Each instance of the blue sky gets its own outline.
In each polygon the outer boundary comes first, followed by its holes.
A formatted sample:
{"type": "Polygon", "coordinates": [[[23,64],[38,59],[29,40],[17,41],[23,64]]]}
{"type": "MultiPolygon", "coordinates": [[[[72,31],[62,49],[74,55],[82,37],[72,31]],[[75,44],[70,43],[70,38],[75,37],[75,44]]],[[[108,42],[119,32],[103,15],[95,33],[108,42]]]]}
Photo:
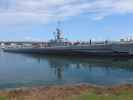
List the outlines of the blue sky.
{"type": "Polygon", "coordinates": [[[45,41],[50,39],[53,38],[53,32],[57,26],[57,21],[61,20],[61,28],[64,33],[65,33],[64,36],[70,40],[74,41],[79,40],[81,40],[86,41],[90,39],[99,41],[108,39],[109,40],[118,40],[121,38],[133,37],[133,0],[0,0],[0,40],[13,40],[17,41],[28,40],[28,41],[33,40],[41,40],[45,41]]]}

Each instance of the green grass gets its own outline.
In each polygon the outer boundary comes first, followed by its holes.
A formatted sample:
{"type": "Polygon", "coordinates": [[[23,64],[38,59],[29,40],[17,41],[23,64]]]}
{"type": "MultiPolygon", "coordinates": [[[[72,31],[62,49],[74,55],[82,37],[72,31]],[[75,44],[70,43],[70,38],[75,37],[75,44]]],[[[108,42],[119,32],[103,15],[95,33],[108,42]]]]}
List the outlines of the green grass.
{"type": "Polygon", "coordinates": [[[0,100],[10,100],[6,97],[4,97],[0,96],[0,100]]]}
{"type": "Polygon", "coordinates": [[[71,98],[73,99],[70,100],[133,100],[133,93],[127,92],[123,92],[121,93],[116,95],[110,94],[103,94],[99,95],[95,93],[85,93],[79,96],[75,96],[71,98]]]}

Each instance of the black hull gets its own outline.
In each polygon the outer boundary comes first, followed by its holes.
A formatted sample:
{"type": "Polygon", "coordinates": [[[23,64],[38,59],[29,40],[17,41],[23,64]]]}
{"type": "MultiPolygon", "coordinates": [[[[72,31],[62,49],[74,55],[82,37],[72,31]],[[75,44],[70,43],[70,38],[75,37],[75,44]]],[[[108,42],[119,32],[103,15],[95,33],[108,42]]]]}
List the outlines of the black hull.
{"type": "Polygon", "coordinates": [[[105,57],[133,57],[133,55],[131,55],[127,52],[115,52],[111,51],[103,52],[102,51],[98,52],[94,52],[87,50],[89,51],[76,50],[78,49],[74,50],[68,49],[67,50],[63,49],[51,49],[37,48],[31,48],[21,49],[17,49],[9,48],[11,49],[7,48],[9,49],[4,49],[4,52],[20,53],[22,53],[34,54],[38,54],[53,55],[75,55],[86,56],[90,56],[105,57]]]}

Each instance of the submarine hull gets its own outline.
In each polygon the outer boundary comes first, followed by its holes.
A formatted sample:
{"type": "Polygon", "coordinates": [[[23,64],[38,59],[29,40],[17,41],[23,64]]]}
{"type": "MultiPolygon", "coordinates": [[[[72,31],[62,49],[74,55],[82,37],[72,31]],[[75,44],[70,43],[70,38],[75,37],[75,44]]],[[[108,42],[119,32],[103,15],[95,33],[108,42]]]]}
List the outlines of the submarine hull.
{"type": "Polygon", "coordinates": [[[121,57],[120,56],[124,57],[133,56],[133,48],[132,50],[133,46],[131,45],[99,45],[101,46],[97,45],[99,46],[73,46],[69,47],[71,46],[65,47],[53,47],[37,48],[5,48],[4,51],[7,52],[22,53],[27,53],[42,54],[47,54],[51,55],[49,54],[64,55],[79,55],[94,56],[108,56],[110,57],[117,56],[121,57]]]}

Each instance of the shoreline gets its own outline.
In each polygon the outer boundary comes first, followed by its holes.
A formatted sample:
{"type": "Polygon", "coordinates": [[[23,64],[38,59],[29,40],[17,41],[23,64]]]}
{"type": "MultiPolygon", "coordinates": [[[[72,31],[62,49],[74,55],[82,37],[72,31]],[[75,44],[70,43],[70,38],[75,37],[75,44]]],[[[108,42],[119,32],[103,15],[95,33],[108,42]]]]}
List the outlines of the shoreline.
{"type": "Polygon", "coordinates": [[[100,94],[117,95],[123,91],[128,91],[133,93],[133,85],[131,84],[116,85],[114,86],[109,87],[99,86],[87,84],[79,84],[75,85],[65,85],[45,86],[29,87],[16,88],[12,89],[0,90],[0,97],[6,97],[10,99],[8,100],[18,100],[15,98],[21,98],[23,100],[69,100],[67,99],[66,98],[74,96],[77,96],[87,92],[88,94],[88,92],[92,93],[93,92],[99,95],[100,94]]]}
{"type": "Polygon", "coordinates": [[[123,84],[125,83],[113,85],[99,85],[87,83],[78,83],[76,84],[59,84],[45,85],[40,85],[26,86],[11,87],[10,88],[6,87],[8,88],[4,87],[6,88],[0,88],[0,92],[3,91],[8,91],[21,90],[21,89],[24,90],[28,90],[42,88],[49,88],[56,87],[63,88],[66,87],[64,88],[69,87],[80,87],[78,86],[83,87],[85,86],[90,87],[101,88],[105,89],[110,88],[116,88],[122,86],[122,87],[125,86],[133,86],[133,84],[127,83],[123,84]]]}

